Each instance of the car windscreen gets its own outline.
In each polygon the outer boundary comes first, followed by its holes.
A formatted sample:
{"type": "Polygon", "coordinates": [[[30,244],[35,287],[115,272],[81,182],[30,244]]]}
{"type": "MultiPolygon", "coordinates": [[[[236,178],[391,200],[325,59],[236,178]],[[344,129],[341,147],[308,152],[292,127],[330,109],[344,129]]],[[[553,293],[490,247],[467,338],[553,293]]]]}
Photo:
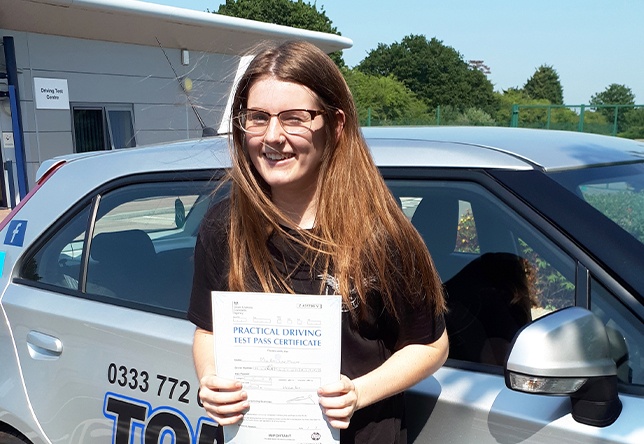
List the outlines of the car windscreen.
{"type": "Polygon", "coordinates": [[[596,167],[549,173],[552,178],[610,219],[644,245],[644,162],[638,163],[596,167]]]}

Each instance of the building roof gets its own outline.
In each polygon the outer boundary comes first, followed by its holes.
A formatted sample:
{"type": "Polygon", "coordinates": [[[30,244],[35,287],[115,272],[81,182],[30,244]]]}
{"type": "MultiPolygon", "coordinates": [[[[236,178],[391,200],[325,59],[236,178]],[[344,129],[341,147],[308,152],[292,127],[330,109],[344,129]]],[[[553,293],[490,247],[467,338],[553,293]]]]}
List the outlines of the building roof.
{"type": "Polygon", "coordinates": [[[331,52],[352,47],[352,41],[345,37],[215,14],[133,0],[0,0],[0,29],[4,29],[85,39],[154,46],[160,44],[166,48],[187,49],[211,53],[232,54],[243,54],[254,44],[263,39],[277,40],[300,39],[307,40],[327,52],[331,52]]]}

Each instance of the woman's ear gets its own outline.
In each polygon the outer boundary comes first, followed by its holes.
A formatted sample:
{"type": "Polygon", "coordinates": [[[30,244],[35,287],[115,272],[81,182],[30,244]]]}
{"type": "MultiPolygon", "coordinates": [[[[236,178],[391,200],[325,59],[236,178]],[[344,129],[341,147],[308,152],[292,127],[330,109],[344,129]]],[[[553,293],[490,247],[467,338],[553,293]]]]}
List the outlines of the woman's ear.
{"type": "Polygon", "coordinates": [[[335,111],[336,115],[336,124],[335,133],[336,142],[339,140],[343,130],[345,124],[346,118],[345,113],[341,110],[337,110],[335,111]]]}

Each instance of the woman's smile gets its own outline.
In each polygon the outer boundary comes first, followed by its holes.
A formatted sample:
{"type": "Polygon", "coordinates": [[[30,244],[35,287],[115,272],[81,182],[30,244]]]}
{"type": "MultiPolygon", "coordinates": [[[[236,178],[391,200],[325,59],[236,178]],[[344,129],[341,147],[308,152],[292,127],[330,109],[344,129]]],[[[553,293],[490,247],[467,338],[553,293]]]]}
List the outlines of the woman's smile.
{"type": "Polygon", "coordinates": [[[270,161],[277,162],[287,160],[292,158],[296,156],[293,154],[281,153],[273,151],[269,152],[264,152],[264,157],[268,159],[270,161]]]}

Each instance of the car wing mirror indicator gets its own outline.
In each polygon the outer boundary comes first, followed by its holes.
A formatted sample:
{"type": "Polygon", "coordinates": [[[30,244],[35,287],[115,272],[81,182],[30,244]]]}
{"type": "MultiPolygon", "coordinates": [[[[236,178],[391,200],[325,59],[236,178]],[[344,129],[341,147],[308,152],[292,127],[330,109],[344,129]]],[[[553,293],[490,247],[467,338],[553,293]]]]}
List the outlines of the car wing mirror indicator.
{"type": "Polygon", "coordinates": [[[505,385],[512,390],[533,394],[570,396],[572,404],[572,416],[577,422],[598,427],[604,427],[613,423],[621,413],[622,405],[618,396],[616,363],[611,357],[610,342],[606,328],[599,318],[590,311],[580,307],[569,307],[540,318],[523,328],[515,338],[505,366],[505,385]]]}

